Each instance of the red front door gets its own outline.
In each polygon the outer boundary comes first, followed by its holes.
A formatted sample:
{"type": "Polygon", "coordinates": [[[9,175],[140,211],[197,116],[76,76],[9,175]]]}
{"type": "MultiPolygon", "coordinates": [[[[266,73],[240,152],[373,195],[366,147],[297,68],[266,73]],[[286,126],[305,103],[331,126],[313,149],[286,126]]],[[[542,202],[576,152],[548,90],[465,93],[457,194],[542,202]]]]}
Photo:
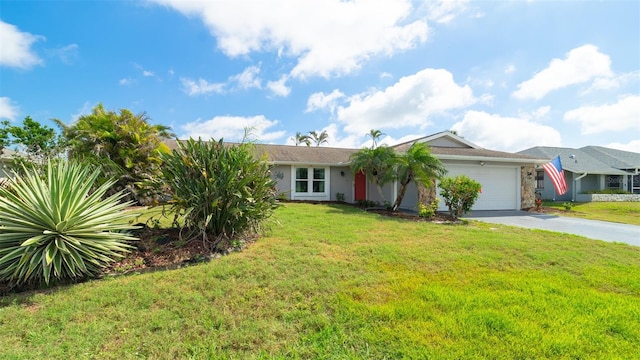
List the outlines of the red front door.
{"type": "Polygon", "coordinates": [[[364,173],[363,172],[359,172],[355,174],[354,193],[354,200],[357,201],[362,200],[366,200],[366,177],[364,173]]]}

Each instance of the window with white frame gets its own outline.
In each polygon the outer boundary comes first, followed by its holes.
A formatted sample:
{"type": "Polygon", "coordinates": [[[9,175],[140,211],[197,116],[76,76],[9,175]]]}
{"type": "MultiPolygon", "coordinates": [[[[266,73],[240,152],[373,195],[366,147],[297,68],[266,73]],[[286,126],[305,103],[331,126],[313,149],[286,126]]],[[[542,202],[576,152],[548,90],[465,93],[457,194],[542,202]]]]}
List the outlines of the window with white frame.
{"type": "Polygon", "coordinates": [[[295,169],[295,193],[325,193],[326,172],[326,168],[303,167],[299,167],[295,169]]]}
{"type": "Polygon", "coordinates": [[[608,175],[606,178],[606,187],[609,189],[618,189],[622,188],[623,182],[623,177],[620,175],[608,175]]]}

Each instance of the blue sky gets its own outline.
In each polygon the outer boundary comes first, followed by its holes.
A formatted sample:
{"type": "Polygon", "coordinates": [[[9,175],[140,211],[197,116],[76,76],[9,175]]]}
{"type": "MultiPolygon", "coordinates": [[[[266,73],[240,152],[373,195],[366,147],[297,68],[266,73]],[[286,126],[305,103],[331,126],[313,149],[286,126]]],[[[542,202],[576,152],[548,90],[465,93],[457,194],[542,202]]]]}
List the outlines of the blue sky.
{"type": "Polygon", "coordinates": [[[382,143],[392,144],[450,129],[478,145],[495,150],[516,151],[539,145],[571,147],[598,145],[640,152],[640,1],[518,1],[300,0],[187,2],[174,0],[132,1],[1,1],[0,9],[0,118],[18,123],[27,115],[53,128],[52,117],[70,123],[100,102],[109,110],[127,109],[147,113],[153,123],[171,126],[179,138],[195,137],[238,140],[247,126],[252,126],[259,142],[289,145],[295,132],[328,131],[330,147],[365,147],[370,128],[383,131],[382,143]]]}

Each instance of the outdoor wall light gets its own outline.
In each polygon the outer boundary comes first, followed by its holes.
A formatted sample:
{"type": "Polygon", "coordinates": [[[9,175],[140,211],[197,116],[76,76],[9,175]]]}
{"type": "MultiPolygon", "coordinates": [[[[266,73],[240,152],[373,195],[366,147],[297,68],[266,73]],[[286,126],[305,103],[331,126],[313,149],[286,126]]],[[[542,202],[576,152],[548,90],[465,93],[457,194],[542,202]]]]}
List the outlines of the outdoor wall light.
{"type": "Polygon", "coordinates": [[[484,166],[486,163],[487,162],[481,161],[479,162],[480,166],[484,166]]]}
{"type": "Polygon", "coordinates": [[[340,171],[340,175],[344,177],[345,176],[345,172],[344,171],[340,171]]]}

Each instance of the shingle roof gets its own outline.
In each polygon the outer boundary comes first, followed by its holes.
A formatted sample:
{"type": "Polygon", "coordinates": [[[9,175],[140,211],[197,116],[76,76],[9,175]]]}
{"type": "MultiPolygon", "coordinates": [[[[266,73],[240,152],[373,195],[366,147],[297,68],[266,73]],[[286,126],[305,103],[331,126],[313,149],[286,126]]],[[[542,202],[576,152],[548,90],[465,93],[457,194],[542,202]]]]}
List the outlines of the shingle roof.
{"type": "MultiPolygon", "coordinates": [[[[293,146],[287,145],[255,144],[256,153],[260,156],[266,153],[269,161],[276,163],[295,163],[318,164],[339,164],[348,163],[352,154],[358,151],[358,149],[323,147],[293,146]]],[[[172,139],[164,142],[171,149],[177,149],[177,141],[172,139]]],[[[234,145],[234,143],[226,143],[229,145],[234,145]]]]}
{"type": "Polygon", "coordinates": [[[627,173],[615,168],[610,164],[604,162],[581,149],[577,149],[557,147],[535,147],[524,150],[518,153],[551,159],[559,155],[563,169],[576,173],[623,175],[627,173]]]}
{"type": "Polygon", "coordinates": [[[597,146],[587,146],[580,149],[585,152],[618,169],[635,169],[640,168],[640,153],[637,153],[597,146]]]}
{"type": "Polygon", "coordinates": [[[298,163],[321,164],[344,164],[348,163],[352,154],[358,151],[358,149],[348,149],[342,148],[320,147],[296,146],[258,144],[255,149],[262,154],[267,153],[269,161],[277,163],[298,163]]]}
{"type": "Polygon", "coordinates": [[[540,160],[540,157],[532,155],[516,153],[512,153],[490,150],[479,148],[469,148],[447,147],[440,147],[432,146],[431,149],[432,154],[437,155],[448,155],[464,157],[475,157],[496,158],[520,160],[540,160]]]}
{"type": "MultiPolygon", "coordinates": [[[[270,162],[279,163],[320,164],[329,165],[347,164],[350,160],[350,156],[361,149],[357,149],[322,147],[317,147],[282,145],[260,144],[255,144],[258,155],[267,154],[267,157],[270,162]]],[[[533,163],[531,162],[540,162],[541,159],[530,155],[497,151],[484,149],[478,147],[472,148],[467,144],[472,144],[463,139],[461,143],[466,147],[453,147],[431,146],[432,155],[433,154],[440,158],[509,161],[533,163]]],[[[400,144],[393,147],[396,151],[404,151],[410,147],[413,142],[427,140],[443,136],[451,136],[456,138],[458,137],[447,132],[439,133],[400,144]]],[[[166,140],[165,143],[170,149],[177,149],[177,140],[166,140]]],[[[234,143],[226,143],[230,146],[234,143]]]]}

